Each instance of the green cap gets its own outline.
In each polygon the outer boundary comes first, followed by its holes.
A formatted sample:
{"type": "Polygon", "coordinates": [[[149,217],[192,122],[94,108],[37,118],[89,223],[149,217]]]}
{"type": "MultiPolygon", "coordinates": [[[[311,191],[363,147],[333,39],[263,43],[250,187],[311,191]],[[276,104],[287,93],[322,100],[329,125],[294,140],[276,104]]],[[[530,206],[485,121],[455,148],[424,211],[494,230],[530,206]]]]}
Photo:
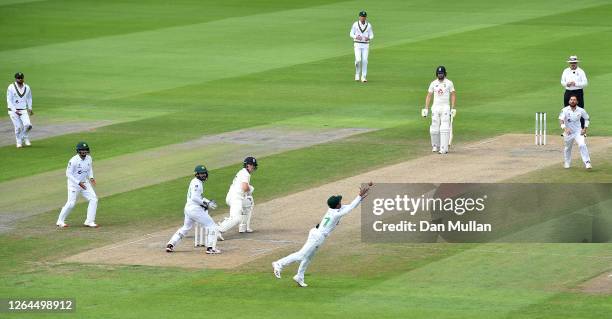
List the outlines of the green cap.
{"type": "Polygon", "coordinates": [[[203,165],[197,165],[194,170],[195,173],[207,173],[207,170],[205,166],[203,165]]]}
{"type": "Polygon", "coordinates": [[[335,209],[341,201],[342,197],[341,195],[334,195],[330,197],[329,197],[327,201],[327,205],[331,208],[335,209]]]}

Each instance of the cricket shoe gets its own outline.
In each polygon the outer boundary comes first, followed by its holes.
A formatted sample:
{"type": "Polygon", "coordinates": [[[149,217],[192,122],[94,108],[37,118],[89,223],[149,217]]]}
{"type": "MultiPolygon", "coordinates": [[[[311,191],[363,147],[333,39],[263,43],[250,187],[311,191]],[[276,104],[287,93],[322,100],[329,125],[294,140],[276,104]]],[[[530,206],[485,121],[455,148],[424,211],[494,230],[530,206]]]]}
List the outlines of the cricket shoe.
{"type": "Polygon", "coordinates": [[[23,147],[21,143],[16,143],[16,148],[22,148],[23,147]]]}
{"type": "Polygon", "coordinates": [[[59,228],[65,228],[69,227],[69,225],[64,223],[56,223],[56,226],[59,228]]]}
{"type": "Polygon", "coordinates": [[[279,279],[281,279],[281,267],[277,262],[273,262],[272,264],[274,276],[279,279]]]}
{"type": "Polygon", "coordinates": [[[83,223],[84,227],[94,228],[98,228],[99,226],[99,225],[93,222],[89,223],[84,223],[84,225],[83,223]]]}
{"type": "Polygon", "coordinates": [[[24,142],[25,146],[31,146],[31,143],[29,139],[25,139],[24,142]]]}
{"type": "Polygon", "coordinates": [[[206,254],[221,254],[221,250],[215,248],[209,247],[208,247],[206,251],[206,254]]]}
{"type": "Polygon", "coordinates": [[[439,150],[440,149],[436,146],[433,146],[432,148],[432,152],[438,152],[439,150]]]}
{"type": "Polygon", "coordinates": [[[298,285],[298,286],[302,287],[306,287],[308,286],[304,281],[301,277],[300,279],[297,275],[293,277],[293,279],[298,285]]]}
{"type": "Polygon", "coordinates": [[[255,232],[251,229],[249,228],[243,231],[239,231],[239,233],[251,233],[255,232]]]}
{"type": "Polygon", "coordinates": [[[446,154],[449,152],[447,151],[440,150],[438,153],[441,154],[446,154]]]}
{"type": "Polygon", "coordinates": [[[585,168],[588,169],[592,169],[592,166],[590,161],[587,161],[585,164],[585,168]]]}
{"type": "Polygon", "coordinates": [[[366,78],[364,77],[362,77],[361,80],[362,83],[364,83],[368,82],[366,78]]]}
{"type": "Polygon", "coordinates": [[[569,169],[570,167],[570,163],[564,163],[564,167],[565,169],[569,169]]]}
{"type": "Polygon", "coordinates": [[[171,253],[174,252],[174,246],[171,244],[167,244],[167,245],[165,249],[165,250],[167,253],[171,253]]]}
{"type": "Polygon", "coordinates": [[[356,74],[355,77],[355,81],[360,81],[360,77],[359,74],[356,74]]]}

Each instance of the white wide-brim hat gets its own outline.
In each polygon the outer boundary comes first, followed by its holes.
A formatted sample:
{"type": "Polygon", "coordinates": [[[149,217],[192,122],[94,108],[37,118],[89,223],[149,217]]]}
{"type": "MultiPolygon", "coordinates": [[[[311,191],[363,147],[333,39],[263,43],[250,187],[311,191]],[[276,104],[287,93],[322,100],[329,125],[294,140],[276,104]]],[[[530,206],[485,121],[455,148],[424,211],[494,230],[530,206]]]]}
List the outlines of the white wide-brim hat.
{"type": "Polygon", "coordinates": [[[569,63],[576,63],[580,62],[580,61],[577,56],[573,55],[574,56],[570,56],[567,61],[569,63]]]}

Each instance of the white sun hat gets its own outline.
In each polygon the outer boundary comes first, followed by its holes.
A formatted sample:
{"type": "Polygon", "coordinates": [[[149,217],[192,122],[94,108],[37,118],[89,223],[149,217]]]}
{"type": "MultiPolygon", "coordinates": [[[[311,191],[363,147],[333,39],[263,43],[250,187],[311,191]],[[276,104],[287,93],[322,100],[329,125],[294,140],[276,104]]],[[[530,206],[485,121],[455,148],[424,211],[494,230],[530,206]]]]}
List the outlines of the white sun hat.
{"type": "Polygon", "coordinates": [[[580,62],[577,56],[575,55],[573,55],[569,57],[567,61],[569,63],[576,63],[580,62]]]}

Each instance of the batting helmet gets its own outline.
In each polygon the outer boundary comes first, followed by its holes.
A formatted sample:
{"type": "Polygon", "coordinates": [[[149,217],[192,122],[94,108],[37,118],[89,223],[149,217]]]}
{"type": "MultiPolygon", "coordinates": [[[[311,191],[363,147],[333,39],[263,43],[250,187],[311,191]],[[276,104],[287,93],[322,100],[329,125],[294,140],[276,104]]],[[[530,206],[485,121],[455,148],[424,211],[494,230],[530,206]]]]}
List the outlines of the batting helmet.
{"type": "Polygon", "coordinates": [[[440,66],[438,67],[437,67],[436,71],[436,75],[440,74],[444,74],[446,77],[447,71],[446,73],[446,68],[444,66],[440,66]]]}
{"type": "Polygon", "coordinates": [[[367,12],[364,10],[363,10],[359,12],[359,16],[362,17],[367,17],[367,12]]]}
{"type": "Polygon", "coordinates": [[[86,142],[82,141],[78,143],[77,142],[76,149],[77,152],[82,151],[88,151],[89,153],[90,149],[89,146],[86,142]]]}
{"type": "Polygon", "coordinates": [[[203,181],[207,180],[208,176],[208,172],[205,166],[203,165],[197,165],[194,169],[195,177],[202,181],[203,181]],[[202,175],[199,174],[204,174],[202,175]]]}
{"type": "Polygon", "coordinates": [[[253,165],[256,169],[258,165],[256,158],[249,156],[250,157],[246,157],[243,162],[243,167],[245,167],[249,164],[253,165]]]}

